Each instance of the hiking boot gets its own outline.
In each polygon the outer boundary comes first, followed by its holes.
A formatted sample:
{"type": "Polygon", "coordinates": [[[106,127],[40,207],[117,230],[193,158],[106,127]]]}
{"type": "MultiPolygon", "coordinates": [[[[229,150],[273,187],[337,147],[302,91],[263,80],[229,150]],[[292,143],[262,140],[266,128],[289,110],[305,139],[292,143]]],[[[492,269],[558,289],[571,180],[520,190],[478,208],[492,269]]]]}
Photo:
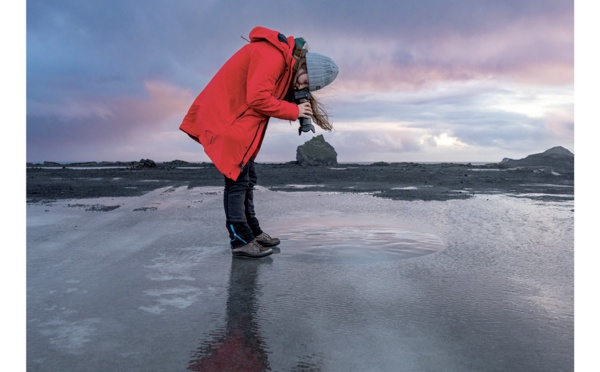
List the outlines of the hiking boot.
{"type": "Polygon", "coordinates": [[[270,237],[267,233],[263,232],[261,234],[255,237],[256,241],[261,245],[265,247],[272,247],[277,245],[280,243],[280,239],[270,237]]]}
{"type": "Polygon", "coordinates": [[[249,243],[245,245],[232,249],[232,255],[238,257],[259,258],[267,256],[273,253],[272,249],[263,246],[258,243],[256,238],[249,243]]]}

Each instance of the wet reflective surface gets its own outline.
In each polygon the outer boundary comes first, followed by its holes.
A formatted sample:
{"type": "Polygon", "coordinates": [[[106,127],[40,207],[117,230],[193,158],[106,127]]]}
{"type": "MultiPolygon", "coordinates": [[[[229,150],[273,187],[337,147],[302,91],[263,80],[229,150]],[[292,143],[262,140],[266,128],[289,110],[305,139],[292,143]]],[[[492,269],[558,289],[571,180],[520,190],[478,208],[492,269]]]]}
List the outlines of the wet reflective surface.
{"type": "Polygon", "coordinates": [[[28,370],[224,371],[350,371],[526,371],[573,370],[573,202],[549,202],[499,195],[477,197],[467,200],[416,202],[393,201],[365,195],[316,192],[283,193],[260,190],[254,195],[264,230],[283,241],[274,254],[262,260],[233,259],[228,251],[226,234],[222,219],[220,188],[163,189],[135,198],[83,199],[28,206],[27,227],[28,370]]]}
{"type": "Polygon", "coordinates": [[[443,241],[437,236],[431,233],[408,229],[404,226],[402,221],[395,221],[389,217],[379,218],[373,215],[356,213],[350,215],[334,213],[330,211],[324,216],[306,213],[301,217],[288,218],[283,217],[272,223],[271,227],[281,232],[278,236],[285,241],[287,245],[293,245],[295,249],[286,253],[292,256],[294,260],[316,263],[347,264],[364,264],[416,257],[437,252],[445,248],[443,241]],[[289,229],[285,226],[294,226],[289,229]]]}
{"type": "Polygon", "coordinates": [[[189,369],[195,371],[260,371],[269,370],[269,364],[266,345],[260,333],[258,310],[260,309],[257,296],[261,289],[257,280],[259,267],[263,261],[255,260],[232,259],[226,309],[226,322],[225,326],[211,333],[209,338],[203,341],[198,349],[194,354],[189,364],[189,369]]]}

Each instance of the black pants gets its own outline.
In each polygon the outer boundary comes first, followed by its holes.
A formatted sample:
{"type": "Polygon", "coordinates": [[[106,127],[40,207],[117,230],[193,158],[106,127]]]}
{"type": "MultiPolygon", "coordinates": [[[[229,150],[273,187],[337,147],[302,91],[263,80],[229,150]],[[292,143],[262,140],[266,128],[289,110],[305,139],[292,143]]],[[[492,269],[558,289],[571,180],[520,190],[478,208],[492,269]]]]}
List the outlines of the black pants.
{"type": "Polygon", "coordinates": [[[255,215],[253,195],[254,187],[257,182],[254,160],[252,158],[244,167],[236,181],[225,177],[224,200],[224,207],[226,219],[226,225],[231,241],[231,246],[235,248],[246,244],[262,233],[258,220],[255,215]]]}

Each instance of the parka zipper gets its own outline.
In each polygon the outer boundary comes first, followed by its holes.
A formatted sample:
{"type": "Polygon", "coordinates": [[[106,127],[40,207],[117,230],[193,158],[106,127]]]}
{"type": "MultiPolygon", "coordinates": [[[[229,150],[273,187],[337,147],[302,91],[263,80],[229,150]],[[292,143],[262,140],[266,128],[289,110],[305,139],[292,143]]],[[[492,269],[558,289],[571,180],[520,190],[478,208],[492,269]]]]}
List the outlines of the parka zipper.
{"type": "MultiPolygon", "coordinates": [[[[251,142],[243,156],[241,161],[239,165],[241,169],[244,165],[244,160],[249,151],[252,147],[253,144],[257,137],[258,133],[259,133],[261,128],[260,129],[260,125],[257,129],[251,142]]],[[[265,128],[266,130],[266,126],[265,124],[265,128]]]]}

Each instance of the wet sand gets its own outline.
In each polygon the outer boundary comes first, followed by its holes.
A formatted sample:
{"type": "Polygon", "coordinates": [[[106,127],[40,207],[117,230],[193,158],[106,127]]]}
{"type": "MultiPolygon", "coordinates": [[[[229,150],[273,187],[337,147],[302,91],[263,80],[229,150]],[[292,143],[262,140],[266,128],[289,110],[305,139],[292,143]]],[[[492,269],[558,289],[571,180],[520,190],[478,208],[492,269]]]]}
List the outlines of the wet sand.
{"type": "Polygon", "coordinates": [[[259,185],[254,198],[264,229],[283,240],[273,255],[259,261],[233,259],[229,251],[222,210],[222,176],[208,163],[178,168],[170,165],[147,169],[27,169],[27,362],[29,371],[62,370],[182,371],[186,370],[323,371],[373,370],[382,371],[527,371],[572,370],[574,357],[573,174],[556,168],[508,168],[447,164],[429,165],[401,163],[386,165],[344,165],[323,168],[288,165],[259,165],[259,185]]]}
{"type": "MultiPolygon", "coordinates": [[[[271,190],[286,191],[328,191],[362,193],[373,193],[377,196],[397,200],[441,200],[464,199],[480,194],[501,193],[513,193],[532,196],[539,193],[543,199],[563,198],[564,193],[573,195],[574,171],[572,167],[558,167],[554,165],[510,167],[498,163],[479,165],[447,163],[436,164],[407,163],[343,164],[333,167],[309,167],[290,164],[258,164],[257,171],[259,179],[258,184],[271,190]]],[[[27,201],[32,202],[48,199],[86,198],[108,196],[139,196],[149,191],[168,186],[193,188],[200,186],[223,186],[223,177],[211,163],[177,165],[170,163],[162,163],[153,168],[140,168],[124,167],[118,168],[76,167],[66,168],[28,167],[27,172],[27,201]]]]}

